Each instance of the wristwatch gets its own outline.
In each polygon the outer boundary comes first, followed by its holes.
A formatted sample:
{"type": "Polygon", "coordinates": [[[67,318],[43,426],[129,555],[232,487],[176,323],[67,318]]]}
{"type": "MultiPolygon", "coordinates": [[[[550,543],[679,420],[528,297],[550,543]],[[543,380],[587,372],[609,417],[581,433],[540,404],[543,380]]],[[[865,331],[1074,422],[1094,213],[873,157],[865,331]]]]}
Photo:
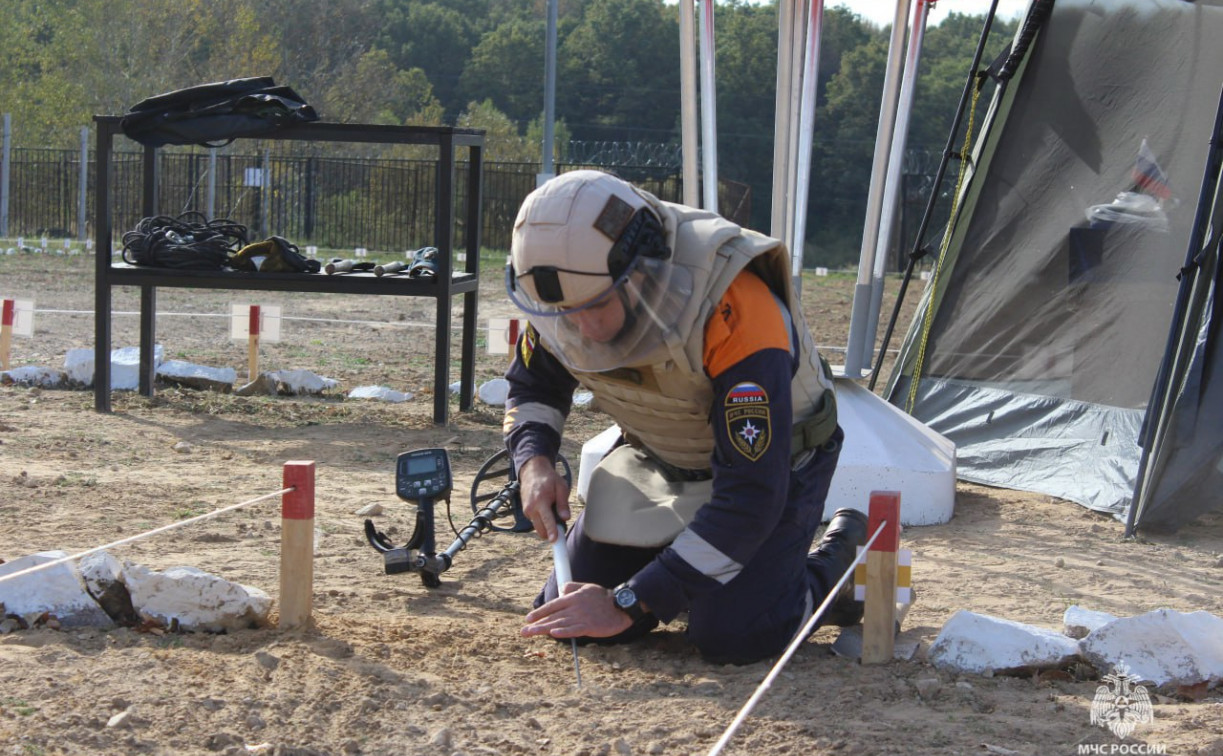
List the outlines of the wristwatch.
{"type": "Polygon", "coordinates": [[[641,619],[645,613],[635,592],[627,583],[624,583],[613,589],[613,598],[617,608],[623,611],[635,622],[641,619]]]}

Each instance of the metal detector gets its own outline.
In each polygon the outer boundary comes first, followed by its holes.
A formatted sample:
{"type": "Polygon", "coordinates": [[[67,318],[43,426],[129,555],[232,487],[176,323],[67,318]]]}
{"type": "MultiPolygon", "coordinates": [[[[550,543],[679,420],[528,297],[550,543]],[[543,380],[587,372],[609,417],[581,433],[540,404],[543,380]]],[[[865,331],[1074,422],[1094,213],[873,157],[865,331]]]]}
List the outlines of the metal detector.
{"type": "MultiPolygon", "coordinates": [[[[534,528],[522,511],[516,475],[507,451],[501,450],[486,461],[477,474],[470,491],[470,503],[474,517],[464,528],[456,531],[450,513],[450,495],[454,487],[448,455],[444,448],[432,448],[404,452],[398,455],[396,463],[396,492],[399,498],[417,506],[413,534],[405,545],[397,547],[367,519],[364,524],[365,535],[371,546],[383,555],[385,574],[418,572],[425,587],[434,588],[441,586],[440,575],[452,566],[455,556],[473,540],[487,532],[527,532],[534,528]],[[456,539],[442,553],[437,553],[433,505],[442,499],[447,503],[447,515],[456,539]],[[509,521],[505,526],[497,524],[498,520],[509,521]]],[[[568,460],[558,455],[558,472],[572,485],[572,475],[568,460]]]]}

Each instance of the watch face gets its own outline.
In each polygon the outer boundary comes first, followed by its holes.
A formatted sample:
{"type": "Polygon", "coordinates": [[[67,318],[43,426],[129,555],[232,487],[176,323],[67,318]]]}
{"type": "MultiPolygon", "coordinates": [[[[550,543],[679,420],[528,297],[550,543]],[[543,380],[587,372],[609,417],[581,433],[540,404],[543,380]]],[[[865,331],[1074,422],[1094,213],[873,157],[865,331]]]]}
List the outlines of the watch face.
{"type": "Polygon", "coordinates": [[[615,595],[615,599],[618,606],[622,608],[631,606],[637,603],[637,597],[631,588],[623,587],[618,590],[615,595]]]}

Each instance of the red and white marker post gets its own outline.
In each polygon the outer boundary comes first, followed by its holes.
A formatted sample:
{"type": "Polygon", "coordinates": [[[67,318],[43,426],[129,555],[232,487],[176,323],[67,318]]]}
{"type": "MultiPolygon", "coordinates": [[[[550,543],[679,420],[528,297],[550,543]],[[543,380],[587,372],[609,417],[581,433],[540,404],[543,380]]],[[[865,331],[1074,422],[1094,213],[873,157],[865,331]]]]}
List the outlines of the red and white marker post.
{"type": "Polygon", "coordinates": [[[864,617],[863,622],[863,645],[861,659],[862,664],[884,663],[893,659],[895,644],[899,537],[900,491],[872,491],[870,498],[868,520],[868,534],[874,534],[882,525],[883,530],[871,546],[865,558],[866,573],[864,617]]]}
{"type": "Polygon", "coordinates": [[[5,298],[2,303],[2,314],[0,314],[0,368],[7,371],[10,366],[10,351],[15,315],[15,300],[5,298]]]}
{"type": "Polygon", "coordinates": [[[261,306],[251,304],[249,314],[248,339],[248,372],[249,380],[254,381],[258,373],[258,349],[261,319],[261,306]]]}
{"type": "Polygon", "coordinates": [[[280,608],[279,625],[281,629],[307,627],[310,623],[312,610],[315,489],[315,463],[311,461],[290,461],[285,463],[283,473],[283,487],[293,489],[282,495],[282,532],[280,574],[280,608]]]}

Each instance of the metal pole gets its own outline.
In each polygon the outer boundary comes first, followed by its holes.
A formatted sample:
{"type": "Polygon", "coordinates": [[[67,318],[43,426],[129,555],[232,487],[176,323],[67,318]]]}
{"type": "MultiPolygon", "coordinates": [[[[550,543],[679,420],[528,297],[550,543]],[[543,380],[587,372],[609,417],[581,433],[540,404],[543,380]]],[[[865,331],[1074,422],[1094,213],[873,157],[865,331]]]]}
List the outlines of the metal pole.
{"type": "Polygon", "coordinates": [[[850,330],[843,376],[850,378],[861,378],[864,364],[862,331],[866,328],[871,295],[870,283],[874,265],[873,258],[877,245],[885,176],[895,124],[903,62],[902,52],[909,15],[908,0],[897,0],[897,7],[891,35],[877,134],[860,257],[859,268],[851,317],[850,330]]]}
{"type": "Polygon", "coordinates": [[[930,5],[929,0],[916,0],[917,12],[913,20],[907,51],[903,81],[900,92],[898,113],[889,161],[871,284],[870,307],[867,312],[868,320],[860,340],[864,354],[873,354],[882,302],[885,274],[895,231],[895,223],[900,203],[900,185],[910,119],[914,103],[920,56],[930,5]]]}
{"type": "Polygon", "coordinates": [[[693,0],[681,0],[679,4],[679,19],[681,66],[681,146],[683,186],[683,204],[693,207],[699,206],[700,188],[697,156],[699,151],[697,106],[695,33],[694,24],[695,5],[693,0]]]}
{"type": "Polygon", "coordinates": [[[701,0],[701,110],[702,140],[701,149],[703,168],[703,208],[712,212],[718,212],[717,144],[716,133],[716,96],[714,54],[714,0],[701,0]]]}
{"type": "Polygon", "coordinates": [[[3,134],[2,155],[0,161],[0,237],[8,237],[8,227],[10,196],[11,135],[11,114],[5,113],[3,117],[3,134]]]}
{"type": "Polygon", "coordinates": [[[207,191],[207,218],[216,218],[215,210],[216,192],[217,154],[216,148],[211,148],[209,152],[208,186],[207,191]]]}
{"type": "Polygon", "coordinates": [[[811,166],[811,158],[822,24],[823,0],[810,0],[801,96],[794,206],[793,213],[792,276],[795,292],[800,292],[805,242],[805,233],[811,166]]]}
{"type": "Polygon", "coordinates": [[[543,142],[542,149],[541,172],[537,180],[538,185],[555,175],[554,158],[554,137],[557,41],[557,0],[548,0],[545,54],[545,76],[543,142]]]}
{"type": "Polygon", "coordinates": [[[80,133],[80,156],[79,177],[77,239],[83,242],[87,237],[88,153],[89,127],[82,127],[80,133]]]}
{"type": "Polygon", "coordinates": [[[269,226],[268,217],[270,213],[270,150],[265,148],[262,155],[261,185],[259,191],[261,199],[260,208],[260,223],[261,235],[265,238],[269,236],[269,226]]]}
{"type": "Polygon", "coordinates": [[[789,209],[793,188],[791,177],[791,136],[796,90],[794,86],[794,50],[797,36],[801,33],[795,20],[799,18],[798,7],[804,0],[780,0],[778,11],[778,46],[775,106],[775,123],[773,161],[773,177],[770,224],[770,235],[780,240],[791,248],[789,209]]]}

